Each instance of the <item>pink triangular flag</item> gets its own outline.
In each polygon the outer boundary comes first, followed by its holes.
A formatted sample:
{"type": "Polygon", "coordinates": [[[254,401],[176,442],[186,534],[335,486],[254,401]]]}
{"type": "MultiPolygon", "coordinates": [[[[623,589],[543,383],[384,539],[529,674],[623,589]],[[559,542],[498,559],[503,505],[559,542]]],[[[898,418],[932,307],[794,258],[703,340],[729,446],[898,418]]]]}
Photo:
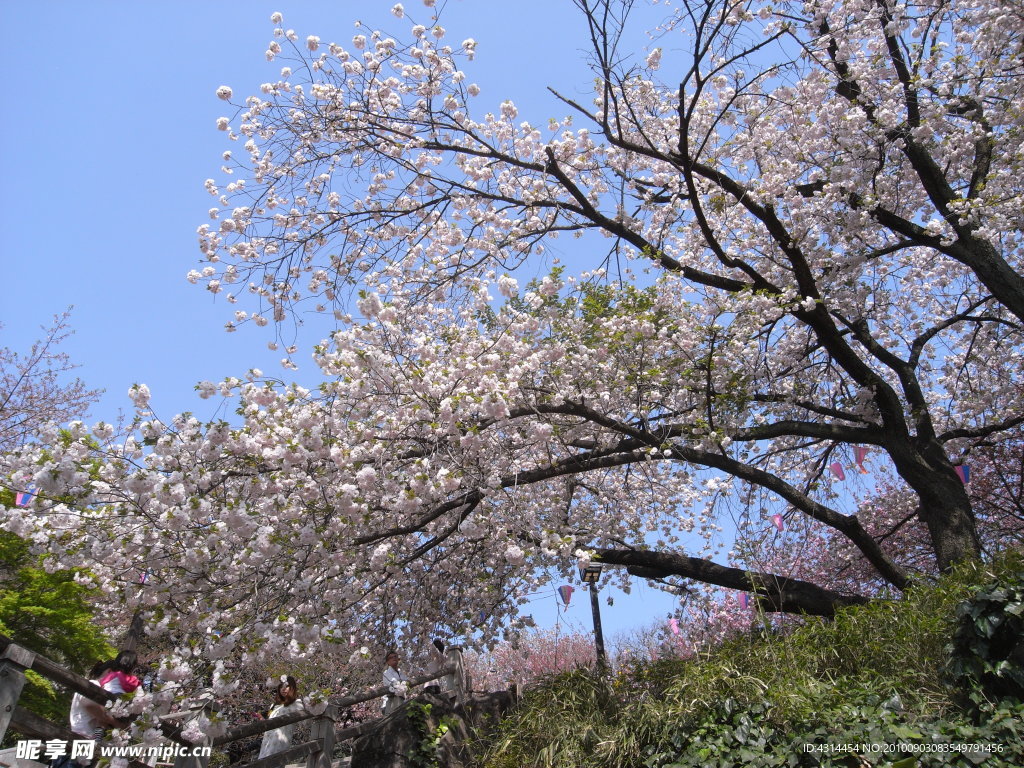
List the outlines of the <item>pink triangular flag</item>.
{"type": "Polygon", "coordinates": [[[573,591],[573,587],[569,585],[565,585],[558,587],[558,593],[562,600],[565,606],[568,607],[573,591]]]}
{"type": "Polygon", "coordinates": [[[680,629],[678,621],[676,618],[670,618],[668,623],[671,631],[673,635],[680,635],[680,629]]]}
{"type": "Polygon", "coordinates": [[[958,476],[965,485],[970,483],[970,471],[968,465],[959,465],[954,467],[955,470],[958,476]]]}
{"type": "Polygon", "coordinates": [[[784,523],[783,516],[777,513],[772,516],[772,521],[777,528],[780,533],[784,530],[784,523]]]}
{"type": "Polygon", "coordinates": [[[868,472],[863,465],[867,455],[868,451],[867,447],[863,446],[854,446],[855,462],[861,474],[867,474],[868,472]]]}
{"type": "Polygon", "coordinates": [[[749,605],[749,598],[746,592],[739,595],[739,603],[742,609],[747,609],[749,605]]]}
{"type": "Polygon", "coordinates": [[[842,466],[840,462],[834,462],[830,464],[830,468],[833,474],[841,481],[845,481],[845,473],[842,466]]]}

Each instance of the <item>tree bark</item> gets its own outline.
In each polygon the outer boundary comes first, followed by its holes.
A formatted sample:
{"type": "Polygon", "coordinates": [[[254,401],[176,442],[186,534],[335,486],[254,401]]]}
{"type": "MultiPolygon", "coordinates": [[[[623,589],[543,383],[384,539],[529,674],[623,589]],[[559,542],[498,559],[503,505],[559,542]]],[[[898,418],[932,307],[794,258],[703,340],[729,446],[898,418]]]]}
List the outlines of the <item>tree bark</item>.
{"type": "Polygon", "coordinates": [[[757,599],[761,608],[769,612],[780,612],[831,617],[840,609],[846,606],[868,604],[872,599],[862,595],[840,593],[805,581],[762,572],[748,571],[681,554],[645,550],[597,549],[595,561],[607,564],[626,566],[629,573],[646,578],[663,578],[667,575],[693,579],[718,586],[752,593],[757,599]]]}
{"type": "Polygon", "coordinates": [[[935,554],[937,567],[943,572],[949,571],[956,563],[979,559],[981,548],[972,507],[959,479],[954,475],[954,483],[943,477],[925,489],[917,489],[921,502],[919,517],[928,529],[935,554]]]}
{"type": "Polygon", "coordinates": [[[942,572],[947,572],[958,562],[979,559],[981,547],[972,506],[963,483],[957,475],[941,445],[931,442],[921,450],[907,446],[901,441],[895,441],[886,447],[899,474],[916,493],[920,501],[918,516],[927,528],[938,568],[942,572]]]}

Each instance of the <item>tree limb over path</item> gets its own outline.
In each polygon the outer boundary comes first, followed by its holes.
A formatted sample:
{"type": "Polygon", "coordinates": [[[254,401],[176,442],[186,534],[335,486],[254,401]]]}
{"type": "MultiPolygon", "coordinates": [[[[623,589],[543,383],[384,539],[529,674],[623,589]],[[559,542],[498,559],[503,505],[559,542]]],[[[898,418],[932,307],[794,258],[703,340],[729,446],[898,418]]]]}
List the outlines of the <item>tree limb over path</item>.
{"type": "Polygon", "coordinates": [[[630,573],[646,578],[660,579],[671,576],[694,580],[733,590],[753,593],[761,608],[769,612],[782,612],[827,617],[833,616],[837,610],[847,606],[867,604],[872,599],[862,595],[840,593],[806,581],[765,573],[753,572],[718,564],[704,559],[673,553],[636,549],[597,549],[595,562],[625,566],[630,573]]]}

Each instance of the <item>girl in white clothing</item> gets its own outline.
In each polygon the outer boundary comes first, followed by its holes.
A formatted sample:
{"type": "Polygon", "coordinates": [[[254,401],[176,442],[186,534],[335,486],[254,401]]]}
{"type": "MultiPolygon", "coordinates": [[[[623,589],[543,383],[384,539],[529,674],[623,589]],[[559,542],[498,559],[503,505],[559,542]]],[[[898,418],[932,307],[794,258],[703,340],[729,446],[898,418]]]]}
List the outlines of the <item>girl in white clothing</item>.
{"type": "MultiPolygon", "coordinates": [[[[302,704],[298,697],[296,679],[290,675],[282,675],[275,689],[274,698],[274,705],[267,714],[267,719],[278,717],[297,712],[302,710],[302,704]]],[[[293,723],[271,731],[264,733],[259,755],[261,759],[285,750],[290,747],[295,730],[297,724],[293,723]]]]}
{"type": "Polygon", "coordinates": [[[396,709],[404,702],[408,692],[408,678],[399,670],[399,654],[395,651],[389,651],[386,655],[386,666],[383,673],[383,684],[388,686],[389,692],[384,698],[383,705],[383,715],[388,715],[396,709]]]}

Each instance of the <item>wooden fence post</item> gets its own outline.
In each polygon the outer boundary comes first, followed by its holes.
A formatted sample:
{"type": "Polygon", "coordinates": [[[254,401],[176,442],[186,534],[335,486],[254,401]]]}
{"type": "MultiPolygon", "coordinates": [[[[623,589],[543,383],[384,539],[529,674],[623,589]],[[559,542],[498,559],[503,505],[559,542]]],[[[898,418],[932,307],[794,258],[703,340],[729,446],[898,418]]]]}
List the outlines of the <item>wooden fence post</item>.
{"type": "Polygon", "coordinates": [[[464,705],[468,696],[468,677],[465,671],[462,654],[462,648],[454,646],[448,648],[445,654],[445,665],[455,669],[450,675],[452,690],[456,698],[456,702],[460,705],[464,705]]]}
{"type": "Polygon", "coordinates": [[[11,642],[0,656],[0,740],[5,735],[25,683],[25,676],[24,672],[32,667],[35,657],[34,653],[11,642]]]}
{"type": "Polygon", "coordinates": [[[310,740],[319,742],[320,750],[309,755],[306,764],[306,768],[331,768],[335,741],[335,735],[336,707],[328,706],[326,710],[312,722],[310,740]]]}
{"type": "Polygon", "coordinates": [[[143,634],[144,628],[141,609],[136,609],[131,620],[129,627],[122,642],[120,650],[125,651],[137,651],[139,642],[143,634]]]}

